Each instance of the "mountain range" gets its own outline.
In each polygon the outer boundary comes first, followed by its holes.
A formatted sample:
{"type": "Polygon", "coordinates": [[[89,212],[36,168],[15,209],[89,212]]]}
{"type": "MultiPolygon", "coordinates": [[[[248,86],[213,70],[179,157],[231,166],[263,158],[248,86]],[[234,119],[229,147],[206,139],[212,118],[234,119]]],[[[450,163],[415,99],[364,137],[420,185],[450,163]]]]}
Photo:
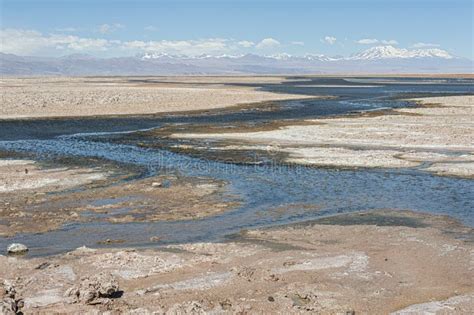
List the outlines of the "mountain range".
{"type": "Polygon", "coordinates": [[[238,55],[209,55],[189,56],[150,52],[140,55],[128,57],[100,58],[84,54],[76,54],[59,57],[45,57],[23,56],[0,53],[0,74],[5,75],[164,75],[247,74],[303,74],[350,73],[473,73],[474,67],[472,60],[453,56],[443,49],[419,49],[411,50],[387,46],[376,46],[348,57],[317,55],[308,54],[303,56],[294,56],[287,54],[281,54],[266,56],[252,54],[238,55]]]}

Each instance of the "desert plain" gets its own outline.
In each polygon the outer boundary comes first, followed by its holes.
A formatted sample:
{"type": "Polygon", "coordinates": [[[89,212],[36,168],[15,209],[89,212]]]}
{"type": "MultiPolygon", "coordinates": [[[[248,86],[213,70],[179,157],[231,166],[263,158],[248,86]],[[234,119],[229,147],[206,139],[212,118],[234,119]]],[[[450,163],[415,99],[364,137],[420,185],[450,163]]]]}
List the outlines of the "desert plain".
{"type": "MultiPolygon", "coordinates": [[[[474,229],[454,218],[410,209],[368,209],[361,211],[336,214],[302,222],[242,229],[217,241],[200,241],[166,244],[160,234],[151,237],[147,246],[130,246],[125,235],[50,255],[11,255],[4,251],[0,258],[2,312],[6,314],[95,313],[126,314],[243,314],[266,313],[367,314],[470,314],[474,308],[474,229]]],[[[198,127],[185,130],[180,125],[165,134],[168,141],[185,140],[191,152],[238,152],[269,151],[277,163],[314,168],[412,171],[457,179],[469,185],[474,175],[474,99],[472,95],[445,96],[409,99],[415,106],[311,119],[293,119],[235,129],[219,125],[212,128],[198,127]]],[[[229,199],[228,183],[218,179],[165,173],[136,177],[134,169],[92,159],[70,164],[59,159],[48,161],[21,152],[2,150],[0,154],[0,237],[7,241],[19,235],[43,234],[74,224],[101,222],[108,224],[137,224],[141,222],[192,221],[220,215],[234,210],[243,202],[239,198],[229,199]],[[96,202],[107,199],[114,202],[96,202]]],[[[182,114],[206,115],[226,111],[236,113],[254,107],[277,106],[274,102],[331,98],[330,94],[312,95],[272,92],[250,86],[254,84],[280,84],[291,80],[284,77],[177,77],[1,78],[0,122],[99,117],[182,114]]],[[[146,137],[161,137],[160,130],[147,132],[146,137]]],[[[291,211],[290,204],[281,206],[280,212],[291,211]]],[[[309,210],[317,212],[319,204],[309,210]]]]}

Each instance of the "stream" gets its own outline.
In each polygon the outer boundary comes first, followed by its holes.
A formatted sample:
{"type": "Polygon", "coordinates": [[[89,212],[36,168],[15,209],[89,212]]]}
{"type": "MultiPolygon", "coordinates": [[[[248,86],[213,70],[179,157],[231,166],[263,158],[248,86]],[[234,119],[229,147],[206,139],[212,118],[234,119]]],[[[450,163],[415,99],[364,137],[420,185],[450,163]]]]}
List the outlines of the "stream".
{"type": "Polygon", "coordinates": [[[21,152],[32,156],[37,160],[49,161],[59,157],[92,157],[126,166],[131,165],[141,170],[140,178],[168,173],[178,173],[182,176],[209,177],[227,182],[229,195],[237,196],[242,203],[236,208],[221,214],[197,220],[133,223],[109,223],[101,222],[71,223],[51,232],[35,234],[18,234],[10,238],[0,238],[0,248],[4,248],[11,242],[27,243],[33,256],[56,254],[82,246],[99,247],[97,241],[107,239],[126,239],[124,246],[145,247],[158,246],[148,240],[153,236],[160,235],[163,240],[160,245],[184,242],[219,241],[244,229],[273,226],[306,221],[337,214],[374,209],[405,209],[452,216],[468,226],[474,226],[474,180],[437,176],[414,169],[365,169],[349,170],[283,165],[271,163],[251,164],[225,163],[161,149],[145,148],[138,145],[140,137],[130,137],[135,131],[178,125],[183,127],[202,124],[221,126],[231,126],[236,123],[259,124],[290,119],[308,119],[366,111],[414,106],[407,98],[431,96],[474,94],[473,80],[458,79],[358,78],[316,78],[301,80],[295,78],[281,84],[250,85],[268,91],[319,96],[330,95],[337,98],[281,101],[275,110],[268,111],[248,108],[238,111],[212,111],[207,113],[155,115],[146,116],[72,119],[0,120],[0,151],[21,152]]]}

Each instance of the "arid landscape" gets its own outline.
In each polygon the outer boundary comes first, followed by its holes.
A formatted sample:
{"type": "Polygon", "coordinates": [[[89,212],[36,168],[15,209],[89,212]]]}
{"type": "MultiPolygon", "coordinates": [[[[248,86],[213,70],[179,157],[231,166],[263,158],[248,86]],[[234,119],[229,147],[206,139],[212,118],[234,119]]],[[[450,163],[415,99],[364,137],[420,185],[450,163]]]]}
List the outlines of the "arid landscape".
{"type": "Polygon", "coordinates": [[[339,216],[329,219],[292,226],[242,232],[223,243],[199,243],[172,245],[155,250],[123,249],[92,249],[85,247],[54,257],[27,259],[2,256],[0,276],[9,280],[3,300],[8,303],[12,285],[16,291],[14,299],[23,298],[25,313],[80,313],[96,311],[103,312],[109,311],[136,314],[167,313],[172,314],[231,313],[295,313],[354,314],[378,313],[389,314],[448,313],[469,314],[474,302],[472,283],[472,231],[445,217],[437,217],[409,212],[378,211],[339,216]]]}
{"type": "Polygon", "coordinates": [[[353,0],[225,0],[67,0],[0,0],[0,315],[57,314],[97,315],[274,314],[363,315],[474,315],[474,89],[473,0],[353,0]]]}
{"type": "Polygon", "coordinates": [[[3,119],[53,117],[70,117],[153,114],[167,112],[206,110],[266,101],[304,98],[306,96],[278,94],[278,95],[243,87],[226,87],[224,83],[279,83],[284,77],[235,77],[228,80],[224,78],[214,77],[207,78],[202,82],[202,78],[182,77],[151,78],[144,77],[126,78],[115,77],[105,78],[43,78],[2,78],[0,83],[2,104],[0,115],[3,119]]]}
{"type": "MultiPolygon", "coordinates": [[[[474,114],[474,96],[453,96],[413,99],[420,104],[415,108],[396,109],[387,113],[370,113],[360,116],[298,121],[274,130],[247,133],[185,134],[174,134],[175,137],[233,140],[237,139],[246,142],[241,150],[256,150],[271,143],[274,151],[289,153],[285,162],[309,165],[345,167],[366,167],[405,168],[422,166],[428,171],[443,175],[474,177],[474,125],[472,121],[474,114]]],[[[240,148],[233,146],[233,150],[240,148]]]]}
{"type": "Polygon", "coordinates": [[[0,147],[0,233],[4,254],[0,256],[2,313],[73,313],[182,314],[223,313],[419,314],[469,314],[474,306],[474,236],[471,199],[474,157],[474,105],[469,76],[454,76],[432,84],[434,77],[391,77],[391,84],[384,78],[318,77],[267,77],[211,77],[3,78],[0,147]],[[421,90],[380,101],[388,85],[421,90]],[[461,94],[420,98],[432,89],[461,94]],[[374,108],[358,107],[360,97],[374,108]]]}

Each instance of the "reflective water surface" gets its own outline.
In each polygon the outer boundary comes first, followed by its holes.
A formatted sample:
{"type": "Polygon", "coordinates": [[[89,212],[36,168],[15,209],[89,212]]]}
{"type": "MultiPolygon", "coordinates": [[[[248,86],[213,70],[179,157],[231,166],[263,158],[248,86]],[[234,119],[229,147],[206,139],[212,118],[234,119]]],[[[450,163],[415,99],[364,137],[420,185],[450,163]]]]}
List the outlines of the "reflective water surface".
{"type": "Polygon", "coordinates": [[[191,115],[166,115],[151,117],[130,117],[17,121],[0,121],[0,149],[30,154],[39,159],[47,160],[58,157],[96,157],[102,160],[116,162],[123,166],[132,165],[141,170],[140,176],[149,176],[165,173],[178,173],[185,176],[204,176],[227,181],[230,195],[237,196],[242,203],[237,209],[215,216],[199,220],[149,223],[129,223],[121,224],[99,223],[69,224],[56,231],[40,234],[21,234],[10,239],[0,238],[0,248],[15,240],[29,245],[33,255],[53,254],[85,245],[94,247],[99,240],[120,238],[128,240],[123,246],[157,246],[149,242],[150,237],[160,235],[163,244],[180,242],[221,240],[227,235],[237,232],[241,229],[298,222],[340,213],[373,209],[408,209],[439,214],[448,214],[474,227],[474,180],[434,176],[415,170],[341,170],[271,164],[249,165],[223,163],[158,149],[142,148],[132,141],[119,141],[130,132],[176,124],[214,124],[225,125],[240,122],[258,123],[288,119],[310,118],[384,108],[414,106],[403,98],[436,95],[473,94],[473,80],[448,79],[444,80],[365,78],[344,79],[340,78],[316,78],[300,82],[294,77],[295,81],[282,84],[258,86],[266,90],[314,95],[332,95],[338,98],[280,102],[277,110],[267,111],[247,109],[242,112],[220,112],[191,115]]]}

